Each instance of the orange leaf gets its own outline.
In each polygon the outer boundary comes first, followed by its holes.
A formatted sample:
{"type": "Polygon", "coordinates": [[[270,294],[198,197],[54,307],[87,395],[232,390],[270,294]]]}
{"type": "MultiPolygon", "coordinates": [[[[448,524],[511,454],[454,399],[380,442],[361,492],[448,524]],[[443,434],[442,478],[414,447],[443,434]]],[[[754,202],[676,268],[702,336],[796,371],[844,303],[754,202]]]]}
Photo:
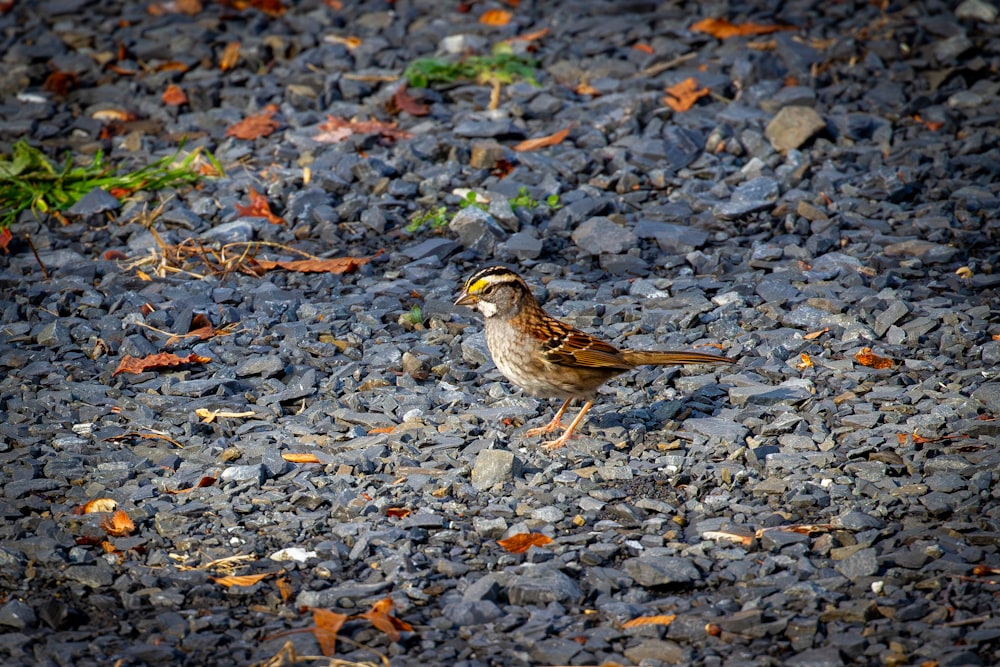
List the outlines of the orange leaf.
{"type": "Polygon", "coordinates": [[[630,620],[622,624],[622,628],[627,628],[638,627],[648,625],[657,625],[668,626],[675,620],[676,616],[672,614],[661,615],[646,617],[641,617],[630,620]]]}
{"type": "Polygon", "coordinates": [[[275,583],[283,602],[287,603],[291,598],[294,592],[291,585],[286,577],[279,577],[275,583]]]}
{"type": "Polygon", "coordinates": [[[394,607],[392,599],[387,597],[374,603],[371,610],[358,615],[357,617],[367,619],[377,628],[385,633],[394,642],[400,640],[400,631],[412,631],[411,625],[391,615],[390,613],[394,607]]]}
{"type": "Polygon", "coordinates": [[[731,37],[768,34],[784,30],[795,29],[790,26],[766,25],[752,23],[734,24],[725,19],[715,18],[707,18],[692,25],[690,30],[694,32],[701,32],[709,34],[719,39],[726,39],[731,37]]]}
{"type": "Polygon", "coordinates": [[[60,96],[64,96],[72,89],[77,88],[78,78],[75,73],[56,70],[47,77],[43,85],[45,90],[60,96]]]}
{"type": "Polygon", "coordinates": [[[299,272],[326,272],[334,274],[351,273],[381,254],[381,250],[368,257],[344,257],[325,259],[315,259],[280,261],[263,260],[259,259],[255,261],[263,270],[270,270],[276,268],[299,272]]]}
{"type": "Polygon", "coordinates": [[[116,370],[112,374],[112,378],[120,373],[138,374],[150,370],[159,370],[165,368],[194,363],[205,363],[210,362],[212,358],[204,357],[192,353],[185,357],[180,357],[172,353],[158,353],[142,358],[137,358],[130,355],[125,355],[116,370]]]}
{"type": "Polygon", "coordinates": [[[823,329],[808,333],[803,336],[803,339],[808,340],[813,340],[821,336],[829,331],[829,327],[824,327],[823,329]]]}
{"type": "Polygon", "coordinates": [[[697,100],[709,94],[709,88],[699,88],[697,82],[694,78],[690,77],[666,89],[666,96],[663,101],[675,111],[682,112],[689,110],[697,100]]]}
{"type": "Polygon", "coordinates": [[[553,134],[524,140],[515,146],[514,150],[520,152],[532,151],[541,148],[559,144],[567,138],[572,127],[572,124],[564,129],[553,134]]]}
{"type": "Polygon", "coordinates": [[[251,187],[249,194],[250,203],[247,207],[237,203],[235,207],[237,211],[241,216],[250,217],[258,217],[266,219],[273,224],[285,224],[284,219],[272,212],[266,197],[251,187]]]}
{"type": "Polygon", "coordinates": [[[797,366],[798,368],[803,370],[807,368],[812,368],[814,365],[809,355],[805,353],[801,353],[800,357],[801,359],[800,363],[797,366]]]}
{"type": "Polygon", "coordinates": [[[512,40],[523,41],[535,41],[545,36],[550,32],[550,28],[544,27],[534,31],[513,37],[512,40]]]}
{"type": "Polygon", "coordinates": [[[340,629],[349,617],[345,615],[322,609],[312,608],[313,618],[315,625],[313,632],[324,656],[331,657],[335,655],[337,635],[340,629]]]}
{"type": "Polygon", "coordinates": [[[396,91],[393,98],[393,101],[397,109],[404,111],[414,116],[422,116],[430,113],[430,108],[428,105],[418,102],[411,96],[407,92],[407,86],[403,83],[396,91]]]}
{"type": "Polygon", "coordinates": [[[202,488],[213,485],[217,481],[217,477],[203,476],[195,486],[177,490],[163,489],[163,492],[174,495],[191,492],[196,488],[202,488]]]}
{"type": "Polygon", "coordinates": [[[235,67],[239,60],[241,45],[240,41],[234,41],[227,44],[223,51],[219,61],[219,68],[223,73],[235,67]]]}
{"type": "Polygon", "coordinates": [[[183,73],[187,72],[190,68],[187,64],[177,61],[171,61],[163,63],[156,66],[155,71],[160,72],[167,71],[171,71],[183,73]]]}
{"type": "Polygon", "coordinates": [[[161,100],[165,105],[172,106],[180,106],[188,103],[188,98],[182,89],[178,86],[174,84],[170,84],[161,96],[161,100]]]}
{"type": "Polygon", "coordinates": [[[651,55],[655,53],[654,48],[650,45],[646,43],[637,43],[632,46],[632,49],[644,53],[651,55]]]}
{"type": "Polygon", "coordinates": [[[371,429],[366,433],[369,435],[382,434],[386,434],[394,432],[395,427],[391,426],[386,427],[376,427],[371,429]]]}
{"type": "Polygon", "coordinates": [[[246,587],[252,586],[275,573],[263,573],[252,575],[229,575],[221,577],[210,577],[213,581],[228,588],[234,586],[246,587]]]}
{"type": "Polygon", "coordinates": [[[411,511],[407,508],[387,508],[386,512],[386,516],[392,518],[405,518],[410,515],[411,511]]]}
{"type": "Polygon", "coordinates": [[[489,10],[480,16],[479,22],[485,25],[498,26],[504,26],[509,24],[512,14],[505,10],[494,9],[496,10],[489,10]]]}
{"type": "Polygon", "coordinates": [[[165,341],[164,345],[169,346],[187,338],[196,338],[199,340],[206,340],[214,337],[217,335],[224,335],[229,332],[225,328],[221,329],[215,329],[206,315],[202,313],[197,313],[192,318],[190,325],[190,331],[186,334],[177,334],[173,335],[165,341]]]}
{"type": "Polygon", "coordinates": [[[316,141],[327,143],[338,143],[355,134],[378,134],[388,141],[412,138],[411,133],[398,129],[395,123],[387,123],[375,120],[369,121],[347,121],[328,114],[326,122],[319,125],[321,132],[313,137],[316,141]]]}
{"type": "Polygon", "coordinates": [[[862,365],[874,368],[878,370],[892,367],[894,364],[893,360],[875,355],[870,348],[866,347],[860,350],[855,356],[855,360],[862,365]]]}
{"type": "Polygon", "coordinates": [[[914,121],[921,123],[931,131],[937,131],[941,129],[944,125],[944,121],[929,121],[922,119],[919,114],[915,114],[913,117],[914,121]]]}
{"type": "Polygon", "coordinates": [[[268,136],[278,129],[280,124],[272,118],[278,109],[274,104],[267,106],[260,114],[249,116],[229,127],[226,132],[226,136],[232,136],[240,139],[249,140],[268,136]]]}
{"type": "Polygon", "coordinates": [[[117,510],[111,516],[106,518],[102,521],[101,526],[109,535],[120,537],[128,535],[135,530],[135,525],[124,510],[117,510]]]}
{"type": "Polygon", "coordinates": [[[529,533],[522,533],[514,535],[506,539],[499,540],[498,544],[510,553],[522,553],[527,551],[531,546],[542,547],[552,542],[553,539],[541,533],[533,532],[529,533]]]}
{"type": "Polygon", "coordinates": [[[101,512],[114,512],[117,508],[117,502],[110,498],[98,498],[87,502],[87,503],[74,509],[74,514],[85,514],[101,512]]]}
{"type": "Polygon", "coordinates": [[[12,239],[12,235],[9,228],[5,228],[0,231],[0,249],[6,254],[8,254],[8,245],[12,239]]]}
{"type": "Polygon", "coordinates": [[[281,456],[284,460],[294,463],[320,463],[320,461],[316,455],[311,453],[294,453],[291,452],[287,453],[282,453],[281,456]]]}

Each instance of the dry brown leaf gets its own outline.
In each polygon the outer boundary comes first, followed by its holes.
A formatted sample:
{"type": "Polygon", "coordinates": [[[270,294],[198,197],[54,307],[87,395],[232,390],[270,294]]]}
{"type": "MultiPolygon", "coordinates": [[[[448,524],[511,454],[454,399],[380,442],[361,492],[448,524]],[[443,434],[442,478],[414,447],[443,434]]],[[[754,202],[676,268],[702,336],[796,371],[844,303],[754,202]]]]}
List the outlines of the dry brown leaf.
{"type": "Polygon", "coordinates": [[[315,625],[313,632],[324,656],[331,657],[335,655],[337,635],[340,629],[348,619],[347,615],[333,612],[326,609],[312,608],[313,618],[315,625]]]}
{"type": "Polygon", "coordinates": [[[407,86],[403,83],[396,91],[393,97],[393,103],[398,110],[403,111],[414,116],[423,116],[430,114],[430,106],[416,101],[417,100],[407,93],[407,86]]]}
{"type": "Polygon", "coordinates": [[[159,370],[180,365],[197,363],[201,364],[210,362],[211,358],[205,357],[192,353],[185,357],[181,357],[172,353],[158,353],[142,358],[137,358],[130,355],[125,355],[116,369],[112,374],[112,378],[121,373],[138,374],[150,370],[159,370]]]}
{"type": "Polygon", "coordinates": [[[575,92],[580,95],[596,96],[600,96],[600,91],[595,88],[585,80],[581,80],[575,88],[575,92]]]}
{"type": "Polygon", "coordinates": [[[486,11],[480,16],[479,21],[481,24],[495,26],[503,26],[508,25],[512,17],[512,14],[505,10],[496,9],[486,11]]]}
{"type": "Polygon", "coordinates": [[[394,642],[400,640],[400,631],[412,631],[411,625],[391,615],[394,605],[392,599],[387,597],[374,603],[370,611],[357,615],[356,618],[363,618],[368,620],[378,629],[382,631],[394,642]]]}
{"type": "Polygon", "coordinates": [[[755,536],[758,540],[766,533],[775,531],[782,532],[789,532],[801,534],[810,535],[817,533],[825,533],[831,531],[833,528],[832,524],[792,524],[788,525],[775,526],[759,529],[755,532],[755,536]]]}
{"type": "Polygon", "coordinates": [[[919,114],[914,114],[913,119],[917,122],[923,124],[929,130],[933,132],[940,130],[945,124],[943,121],[929,121],[922,119],[919,114]]]}
{"type": "Polygon", "coordinates": [[[386,434],[391,433],[395,430],[395,426],[387,426],[385,427],[376,427],[368,430],[367,435],[386,434]]]}
{"type": "Polygon", "coordinates": [[[294,463],[320,463],[320,461],[316,455],[311,453],[295,453],[290,452],[286,453],[282,453],[281,456],[284,460],[294,463]]]}
{"type": "Polygon", "coordinates": [[[279,122],[273,119],[274,114],[279,110],[276,104],[266,106],[261,113],[247,117],[229,127],[226,132],[226,137],[231,136],[239,139],[250,140],[270,135],[281,126],[279,122]]]}
{"type": "Polygon", "coordinates": [[[286,603],[292,598],[294,591],[290,583],[286,577],[279,577],[275,583],[283,602],[286,603]]]}
{"type": "Polygon", "coordinates": [[[250,204],[246,206],[236,203],[235,207],[237,211],[241,216],[250,217],[257,217],[266,219],[273,224],[285,224],[285,220],[271,211],[269,203],[265,195],[259,193],[251,186],[249,194],[250,204]]]}
{"type": "Polygon", "coordinates": [[[398,129],[396,123],[388,123],[376,120],[364,121],[348,121],[328,114],[327,121],[319,125],[321,132],[312,137],[317,141],[325,143],[338,143],[355,134],[377,134],[387,141],[412,138],[411,133],[398,129]]]}
{"type": "Polygon", "coordinates": [[[210,577],[213,581],[228,588],[234,586],[244,587],[251,586],[276,573],[262,573],[253,575],[229,575],[221,577],[210,577]]]}
{"type": "Polygon", "coordinates": [[[182,89],[178,86],[174,84],[169,84],[161,97],[161,101],[168,106],[180,106],[188,103],[188,98],[182,89]]]}
{"type": "Polygon", "coordinates": [[[126,536],[132,533],[135,529],[135,525],[124,510],[118,510],[102,521],[101,526],[109,535],[120,537],[126,536]]]}
{"type": "Polygon", "coordinates": [[[299,272],[325,272],[335,274],[351,273],[381,254],[381,250],[370,257],[344,257],[324,259],[315,259],[276,261],[257,259],[256,263],[262,270],[270,270],[276,268],[299,272]]]}
{"type": "Polygon", "coordinates": [[[545,36],[550,32],[550,28],[544,27],[537,30],[513,37],[510,41],[535,41],[545,36]]]}
{"type": "Polygon", "coordinates": [[[108,498],[95,498],[82,505],[75,507],[73,511],[74,514],[86,514],[102,512],[114,512],[117,508],[118,503],[114,499],[108,498]]]}
{"type": "Polygon", "coordinates": [[[355,36],[342,37],[335,35],[328,35],[324,37],[324,41],[329,43],[340,44],[344,46],[349,50],[355,49],[363,44],[363,40],[355,36]]]}
{"type": "Polygon", "coordinates": [[[71,90],[76,88],[78,83],[78,77],[75,73],[56,70],[49,74],[43,84],[43,88],[48,91],[60,96],[64,96],[71,90]]]}
{"type": "Polygon", "coordinates": [[[392,518],[399,518],[397,519],[405,518],[411,514],[411,510],[407,508],[386,508],[386,516],[392,518]]]}
{"type": "Polygon", "coordinates": [[[240,56],[241,44],[239,41],[232,41],[225,46],[219,60],[219,69],[223,72],[233,69],[237,64],[240,56]]]}
{"type": "Polygon", "coordinates": [[[541,148],[559,144],[567,138],[572,127],[572,124],[562,130],[550,135],[527,139],[514,146],[514,150],[520,152],[532,151],[541,148]]]}
{"type": "Polygon", "coordinates": [[[699,88],[696,78],[690,77],[680,82],[667,88],[664,103],[677,112],[683,112],[691,109],[697,100],[711,93],[708,88],[699,88]]]}
{"type": "Polygon", "coordinates": [[[498,541],[498,544],[510,553],[525,553],[531,546],[541,547],[551,543],[553,539],[541,533],[534,532],[517,534],[505,539],[498,541]]]}
{"type": "Polygon", "coordinates": [[[650,44],[644,43],[637,43],[632,45],[632,49],[646,54],[651,55],[655,53],[654,48],[650,44]]]}
{"type": "Polygon", "coordinates": [[[630,620],[622,624],[622,628],[630,628],[651,625],[669,626],[675,619],[677,617],[673,614],[668,614],[666,615],[661,615],[645,617],[641,617],[630,620]]]}
{"type": "Polygon", "coordinates": [[[796,365],[798,369],[803,370],[808,368],[812,368],[814,365],[810,356],[805,353],[800,353],[800,363],[796,365]]]}
{"type": "Polygon", "coordinates": [[[750,546],[753,542],[754,537],[751,535],[726,531],[705,531],[702,535],[703,539],[721,540],[738,544],[745,546],[750,546]]]}
{"type": "Polygon", "coordinates": [[[203,476],[195,486],[182,489],[172,490],[164,488],[163,492],[173,495],[181,494],[190,492],[197,488],[202,488],[213,485],[217,480],[217,478],[212,476],[203,476]]]}
{"type": "Polygon", "coordinates": [[[894,361],[888,358],[878,356],[874,354],[870,348],[864,347],[855,355],[855,359],[859,364],[879,370],[892,367],[894,366],[894,361]]]}
{"type": "Polygon", "coordinates": [[[694,32],[701,32],[709,34],[719,39],[725,39],[736,36],[744,36],[768,34],[784,30],[795,29],[791,26],[769,25],[751,23],[733,24],[727,20],[719,18],[708,18],[700,21],[691,26],[690,30],[694,32]]]}
{"type": "Polygon", "coordinates": [[[104,122],[111,122],[115,121],[124,123],[137,120],[138,116],[132,112],[120,109],[102,109],[92,113],[92,118],[104,122]]]}
{"type": "Polygon", "coordinates": [[[204,423],[212,423],[215,419],[222,418],[242,418],[256,416],[254,411],[233,412],[227,411],[215,411],[203,408],[199,408],[195,410],[196,415],[201,418],[204,423]]]}
{"type": "Polygon", "coordinates": [[[808,340],[813,340],[818,338],[825,333],[829,332],[829,327],[824,327],[823,329],[808,333],[803,336],[803,339],[808,340]]]}

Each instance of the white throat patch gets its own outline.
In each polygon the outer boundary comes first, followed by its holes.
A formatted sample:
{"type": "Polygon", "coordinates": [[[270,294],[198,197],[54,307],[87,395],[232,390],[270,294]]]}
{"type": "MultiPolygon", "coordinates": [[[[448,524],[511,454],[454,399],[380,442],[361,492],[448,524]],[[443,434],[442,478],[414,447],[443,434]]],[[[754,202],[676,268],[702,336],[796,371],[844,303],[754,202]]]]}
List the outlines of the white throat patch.
{"type": "Polygon", "coordinates": [[[497,307],[495,304],[485,301],[481,300],[477,302],[478,310],[482,313],[484,317],[488,318],[496,315],[497,311],[497,307]]]}

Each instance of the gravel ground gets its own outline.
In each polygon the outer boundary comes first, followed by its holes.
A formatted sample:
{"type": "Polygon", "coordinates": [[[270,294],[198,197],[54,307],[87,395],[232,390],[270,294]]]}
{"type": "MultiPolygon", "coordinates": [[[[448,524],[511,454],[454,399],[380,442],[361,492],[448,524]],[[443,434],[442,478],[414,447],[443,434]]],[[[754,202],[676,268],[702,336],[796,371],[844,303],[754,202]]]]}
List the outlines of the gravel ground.
{"type": "Polygon", "coordinates": [[[55,158],[104,150],[113,162],[136,166],[183,148],[210,148],[227,175],[174,193],[142,193],[105,212],[95,196],[59,221],[21,216],[9,254],[0,255],[0,515],[0,662],[12,665],[278,665],[319,653],[312,608],[357,615],[388,596],[411,629],[395,640],[363,618],[349,619],[339,632],[338,658],[405,665],[990,665],[1000,663],[999,377],[1000,23],[990,2],[600,2],[481,3],[305,1],[276,16],[231,2],[178,13],[187,3],[7,2],[1,15],[0,149],[23,137],[55,158]],[[464,278],[489,262],[518,267],[554,314],[631,348],[720,350],[741,360],[732,368],[645,368],[610,385],[571,445],[549,454],[522,433],[548,420],[558,403],[523,396],[490,363],[477,315],[451,304],[464,278]],[[402,70],[418,56],[489,52],[494,43],[544,29],[546,35],[509,44],[537,61],[536,82],[504,85],[491,112],[491,86],[472,82],[408,91],[429,113],[392,112],[402,70]],[[352,273],[243,272],[248,263],[209,267],[224,243],[258,242],[257,259],[375,257],[352,273]],[[316,139],[328,117],[394,121],[412,137],[355,132],[338,143],[316,139]],[[791,29],[722,41],[691,27],[711,16],[791,29]],[[113,374],[120,360],[166,351],[211,360],[162,370],[113,374]],[[275,132],[255,139],[228,137],[226,129],[274,104],[275,132]],[[691,77],[711,93],[680,113],[665,102],[665,89],[691,77]],[[135,525],[116,537],[108,512],[79,513],[89,501],[110,497],[135,525]],[[251,188],[265,195],[284,225],[243,214],[251,188]],[[449,226],[406,231],[412,215],[445,206],[449,226]],[[531,531],[553,541],[512,554],[498,540],[531,531]],[[564,141],[535,150],[515,151],[518,142],[571,128],[564,141]],[[490,198],[489,212],[459,208],[463,187],[490,198]],[[167,341],[205,322],[224,335],[167,341]],[[253,585],[225,587],[226,575],[269,575],[253,585]],[[512,11],[506,27],[479,22],[495,8],[512,11]],[[181,107],[160,99],[170,83],[187,94],[181,107]],[[855,356],[867,347],[889,362],[870,368],[855,356]],[[239,60],[223,72],[218,60],[237,41],[239,60]],[[63,87],[43,84],[54,70],[74,74],[63,87]],[[100,112],[131,111],[133,119],[107,124],[100,112]],[[540,204],[511,209],[522,187],[540,204]],[[628,627],[626,622],[655,615],[674,620],[628,627]],[[239,414],[205,421],[196,409],[239,414]],[[319,463],[289,462],[288,454],[312,454],[319,463]]]}

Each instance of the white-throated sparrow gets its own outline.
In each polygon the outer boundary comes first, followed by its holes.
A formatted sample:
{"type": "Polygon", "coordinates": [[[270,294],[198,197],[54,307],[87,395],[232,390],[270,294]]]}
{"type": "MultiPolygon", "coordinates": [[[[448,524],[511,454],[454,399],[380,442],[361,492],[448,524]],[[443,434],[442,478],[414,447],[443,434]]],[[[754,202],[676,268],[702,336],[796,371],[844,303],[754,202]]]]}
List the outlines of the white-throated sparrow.
{"type": "Polygon", "coordinates": [[[640,365],[675,365],[709,363],[735,363],[734,359],[700,352],[619,350],[611,344],[557,320],[543,310],[522,278],[506,267],[496,266],[482,269],[469,278],[455,303],[477,309],[484,317],[485,338],[494,362],[504,376],[533,396],[560,398],[565,401],[547,426],[527,430],[528,436],[551,433],[561,427],[561,418],[572,400],[578,398],[585,401],[579,414],[557,439],[543,444],[546,449],[555,449],[564,445],[592,405],[599,387],[608,380],[640,365]]]}

